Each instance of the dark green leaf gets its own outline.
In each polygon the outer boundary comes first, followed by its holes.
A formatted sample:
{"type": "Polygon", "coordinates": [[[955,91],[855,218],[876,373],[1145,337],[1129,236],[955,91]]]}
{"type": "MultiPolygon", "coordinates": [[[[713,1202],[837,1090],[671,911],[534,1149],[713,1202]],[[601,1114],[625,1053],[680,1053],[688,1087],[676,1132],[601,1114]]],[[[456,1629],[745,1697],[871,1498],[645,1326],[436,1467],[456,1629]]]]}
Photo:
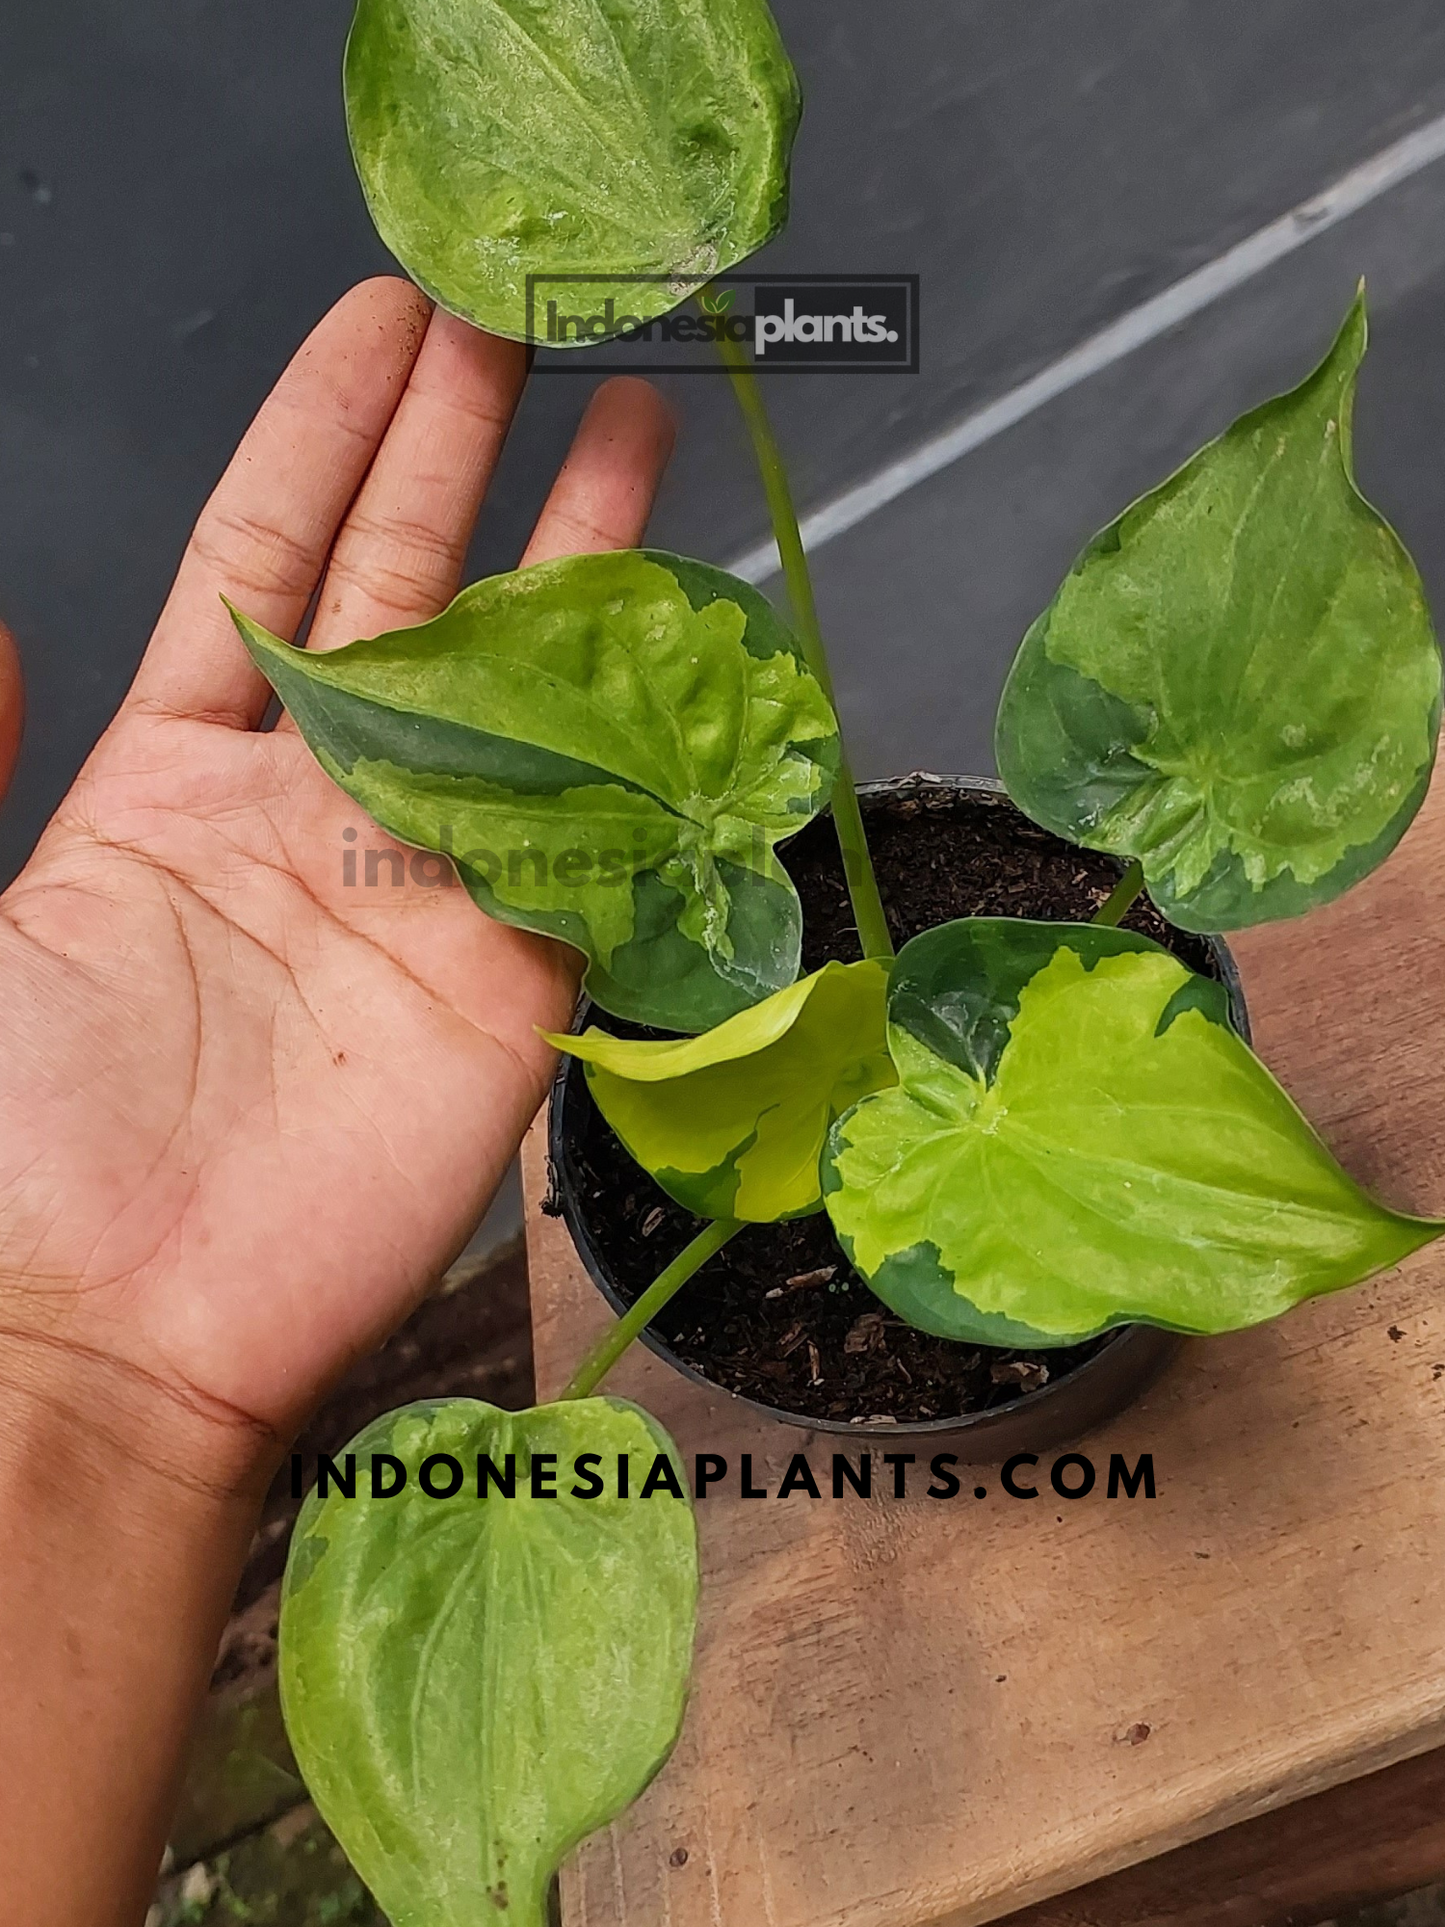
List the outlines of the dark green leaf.
{"type": "Polygon", "coordinates": [[[572,557],[475,583],[433,622],[321,654],[292,648],[236,612],[241,634],[328,773],[397,838],[450,856],[473,898],[494,917],[571,942],[590,959],[586,989],[605,1010],[671,1030],[701,1030],[794,981],[799,963],[801,911],[773,847],[805,824],[826,802],[839,757],[836,724],[827,701],[768,602],[743,582],[701,564],[648,551],[572,557]]]}
{"type": "Polygon", "coordinates": [[[555,298],[560,312],[612,316],[596,340],[661,314],[772,238],[786,219],[788,158],[800,108],[796,80],[765,0],[402,0],[359,0],[346,54],[346,107],[352,149],[370,209],[381,235],[415,280],[448,308],[496,334],[547,339],[546,302],[555,298]],[[541,313],[528,310],[528,276],[555,277],[538,290],[541,313]]]}
{"type": "Polygon", "coordinates": [[[1428,786],[1440,717],[1441,665],[1418,573],[1396,536],[1354,485],[1350,415],[1367,325],[1361,296],[1324,363],[1298,388],[1249,414],[1094,539],[1023,643],[1004,693],[997,726],[997,762],[1012,797],[1036,820],[1079,843],[1141,860],[1151,897],[1182,928],[1218,931],[1296,914],[1338,895],[1383,860],[1411,822],[1428,786]]]}
{"type": "MultiPolygon", "coordinates": [[[[1048,964],[1064,941],[1090,969],[1102,957],[1132,952],[1165,956],[1162,947],[1142,934],[1098,925],[981,917],[956,921],[927,932],[909,942],[893,964],[888,997],[888,1020],[924,1044],[931,1053],[989,1084],[993,1081],[1024,987],[1048,964]]],[[[1229,1023],[1228,995],[1221,984],[1188,972],[1187,993],[1213,1022],[1229,1023]]]]}
{"type": "Polygon", "coordinates": [[[1189,1332],[1221,1332],[1269,1319],[1301,1300],[1356,1282],[1437,1237],[1442,1227],[1379,1207],[1343,1172],[1278,1085],[1230,1027],[1224,994],[1146,939],[1099,927],[985,920],[952,922],[915,939],[898,955],[889,991],[889,1044],[901,1084],[865,1098],[834,1125],[824,1163],[825,1202],[841,1241],[874,1290],[911,1323],[948,1337],[992,1344],[1068,1345],[1120,1323],[1145,1322],[1189,1332]]]}
{"type": "MultiPolygon", "coordinates": [[[[690,1504],[661,1490],[637,1496],[659,1453],[685,1493],[687,1476],[668,1437],[644,1411],[618,1400],[590,1398],[511,1414],[469,1399],[412,1404],[373,1422],[347,1448],[357,1458],[357,1496],[309,1497],[296,1528],[283,1591],[280,1642],[281,1693],[289,1738],[316,1806],[395,1927],[545,1927],[547,1888],[555,1868],[580,1840],[622,1811],[663,1765],[680,1728],[689,1676],[698,1581],[696,1535],[690,1504]],[[455,1497],[428,1497],[418,1477],[432,1455],[447,1455],[464,1469],[455,1497]],[[406,1468],[406,1486],[393,1497],[371,1496],[372,1455],[385,1453],[406,1468]],[[477,1495],[479,1454],[505,1475],[511,1454],[515,1496],[477,1495]],[[574,1497],[574,1458],[599,1453],[600,1496],[574,1497]],[[617,1497],[618,1454],[628,1454],[632,1497],[617,1497]],[[533,1496],[534,1461],[542,1489],[554,1483],[557,1497],[533,1496]]],[[[444,1493],[453,1476],[441,1462],[427,1476],[444,1493]]]]}

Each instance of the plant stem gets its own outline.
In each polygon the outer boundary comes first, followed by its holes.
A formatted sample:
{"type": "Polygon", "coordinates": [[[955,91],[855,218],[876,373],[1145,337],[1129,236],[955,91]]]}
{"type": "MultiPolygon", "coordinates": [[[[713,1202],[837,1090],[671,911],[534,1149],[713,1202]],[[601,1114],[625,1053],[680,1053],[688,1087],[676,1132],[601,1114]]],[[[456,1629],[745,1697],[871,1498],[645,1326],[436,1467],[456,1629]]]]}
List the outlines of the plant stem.
{"type": "MultiPolygon", "coordinates": [[[[751,439],[761,475],[796,628],[806,664],[836,711],[836,700],[818,618],[808,564],[784,463],[766,410],[759,384],[745,347],[721,334],[718,344],[751,439]]],[[[840,749],[840,764],[832,796],[832,807],[851,903],[865,957],[891,958],[894,952],[871,859],[846,750],[840,749]]]]}
{"type": "Polygon", "coordinates": [[[1105,902],[1092,919],[1092,923],[1116,928],[1144,888],[1144,876],[1141,862],[1136,860],[1131,862],[1118,883],[1105,902]]]}
{"type": "Polygon", "coordinates": [[[738,1220],[720,1219],[711,1222],[677,1255],[619,1321],[609,1328],[580,1364],[560,1396],[564,1400],[588,1397],[656,1314],[695,1273],[743,1227],[738,1220]]]}

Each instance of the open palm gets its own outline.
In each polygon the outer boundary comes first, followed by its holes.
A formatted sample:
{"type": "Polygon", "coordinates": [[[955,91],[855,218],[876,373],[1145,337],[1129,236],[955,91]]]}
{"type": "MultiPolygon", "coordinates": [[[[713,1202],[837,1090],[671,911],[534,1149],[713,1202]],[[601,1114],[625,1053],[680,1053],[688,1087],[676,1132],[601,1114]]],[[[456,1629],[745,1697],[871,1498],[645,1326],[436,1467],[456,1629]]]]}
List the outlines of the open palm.
{"type": "MultiPolygon", "coordinates": [[[[525,377],[525,352],[436,313],[404,282],[380,279],[355,290],[319,325],[270,398],[200,520],[132,691],[0,911],[0,1329],[41,1346],[71,1347],[148,1376],[163,1390],[285,1434],[343,1368],[403,1316],[467,1237],[543,1096],[552,1063],[535,1027],[566,1025],[577,982],[573,952],[487,920],[454,883],[360,890],[343,882],[342,853],[386,840],[320,770],[289,722],[261,730],[268,695],[221,606],[222,591],[276,633],[294,635],[320,585],[308,643],[324,648],[434,615],[454,594],[469,533],[525,377]]],[[[644,383],[618,380],[597,393],[525,559],[632,544],[640,537],[671,438],[662,402],[644,383]]]]}

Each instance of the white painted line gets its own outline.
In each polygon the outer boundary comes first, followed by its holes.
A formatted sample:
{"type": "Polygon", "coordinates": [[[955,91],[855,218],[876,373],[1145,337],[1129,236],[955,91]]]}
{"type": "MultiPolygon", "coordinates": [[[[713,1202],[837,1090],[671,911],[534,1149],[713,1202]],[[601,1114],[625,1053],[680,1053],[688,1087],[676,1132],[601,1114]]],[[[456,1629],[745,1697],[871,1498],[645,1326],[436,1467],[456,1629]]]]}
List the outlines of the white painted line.
{"type": "MultiPolygon", "coordinates": [[[[1196,314],[1428,166],[1445,157],[1445,118],[1443,114],[1357,166],[1328,188],[1132,310],[1011,391],[891,463],[806,516],[800,525],[806,549],[816,550],[1066,392],[1196,314]]],[[[765,580],[780,568],[775,544],[769,539],[729,563],[732,572],[755,583],[765,580]]]]}

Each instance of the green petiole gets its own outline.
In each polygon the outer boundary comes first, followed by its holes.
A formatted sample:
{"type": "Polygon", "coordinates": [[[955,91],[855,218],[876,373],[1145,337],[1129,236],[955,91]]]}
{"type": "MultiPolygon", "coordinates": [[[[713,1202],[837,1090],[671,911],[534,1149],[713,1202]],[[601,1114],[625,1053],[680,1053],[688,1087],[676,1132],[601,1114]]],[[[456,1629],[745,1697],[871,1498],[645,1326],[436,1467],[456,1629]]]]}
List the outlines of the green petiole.
{"type": "Polygon", "coordinates": [[[621,1319],[609,1328],[583,1360],[559,1397],[565,1401],[589,1396],[651,1320],[712,1255],[718,1251],[743,1227],[739,1220],[721,1219],[710,1222],[671,1262],[621,1319]]]}
{"type": "MultiPolygon", "coordinates": [[[[796,629],[808,667],[837,711],[833,687],[817,614],[809,568],[784,464],[747,350],[722,333],[717,344],[750,435],[764,487],[796,629]]],[[[852,774],[844,747],[831,801],[851,904],[865,958],[891,959],[894,951],[868,846],[852,774]]]]}
{"type": "Polygon", "coordinates": [[[1093,924],[1116,928],[1145,887],[1142,863],[1136,860],[1131,862],[1112,892],[1091,920],[1093,924]]]}

